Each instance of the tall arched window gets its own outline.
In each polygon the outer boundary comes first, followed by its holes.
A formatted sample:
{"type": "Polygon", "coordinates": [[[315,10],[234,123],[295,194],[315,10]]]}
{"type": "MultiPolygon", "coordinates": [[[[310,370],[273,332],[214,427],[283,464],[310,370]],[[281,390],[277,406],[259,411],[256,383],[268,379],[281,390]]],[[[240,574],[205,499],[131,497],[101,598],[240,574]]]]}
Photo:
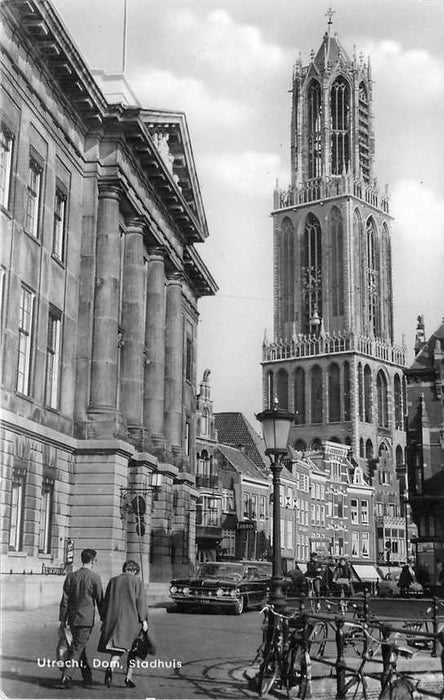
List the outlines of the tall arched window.
{"type": "Polygon", "coordinates": [[[355,209],[353,213],[353,233],[354,239],[357,243],[357,256],[354,262],[356,271],[355,274],[355,281],[357,289],[355,313],[356,317],[356,326],[357,332],[363,333],[365,328],[363,322],[366,317],[366,256],[365,239],[363,233],[363,225],[361,215],[358,209],[355,209]]]}
{"type": "Polygon", "coordinates": [[[340,373],[340,367],[335,363],[331,363],[328,369],[328,418],[329,422],[339,422],[341,419],[341,396],[340,373]]]}
{"type": "Polygon", "coordinates": [[[290,322],[294,321],[294,229],[292,221],[287,216],[283,221],[282,225],[281,244],[281,270],[282,322],[290,322]]]}
{"type": "Polygon", "coordinates": [[[301,367],[295,370],[294,379],[294,402],[295,424],[300,425],[304,424],[306,422],[305,411],[305,372],[301,367]]]}
{"type": "Polygon", "coordinates": [[[378,274],[378,261],[377,244],[376,227],[373,219],[370,216],[366,226],[366,263],[367,285],[368,309],[368,314],[369,330],[376,337],[380,337],[380,317],[379,300],[380,294],[378,274]]]}
{"type": "Polygon", "coordinates": [[[280,369],[277,374],[277,396],[279,403],[279,407],[283,409],[288,410],[288,374],[286,370],[280,369]]]}
{"type": "Polygon", "coordinates": [[[364,396],[363,379],[363,375],[362,364],[358,362],[358,400],[359,418],[360,422],[364,420],[364,396]]]}
{"type": "Polygon", "coordinates": [[[272,408],[274,401],[274,378],[273,373],[274,372],[270,371],[267,374],[267,394],[268,408],[272,408]]]}
{"type": "Polygon", "coordinates": [[[369,125],[369,103],[367,89],[365,84],[362,81],[359,86],[359,119],[358,123],[359,135],[359,162],[363,179],[367,183],[370,181],[370,148],[369,125]]]}
{"type": "Polygon", "coordinates": [[[320,319],[322,316],[322,263],[321,230],[320,222],[314,214],[310,213],[307,216],[304,232],[302,262],[303,306],[303,333],[310,333],[310,320],[316,311],[320,319]]]}
{"type": "Polygon", "coordinates": [[[320,85],[317,81],[312,80],[307,90],[308,104],[308,177],[311,178],[321,177],[321,138],[322,134],[321,119],[321,90],[320,85]]]}
{"type": "Polygon", "coordinates": [[[331,267],[331,283],[330,293],[332,297],[332,310],[333,316],[341,316],[344,312],[343,285],[343,232],[342,215],[337,207],[333,207],[330,218],[331,267]]]}
{"type": "Polygon", "coordinates": [[[345,361],[343,367],[343,393],[344,415],[344,420],[350,420],[351,416],[351,390],[350,369],[350,365],[348,361],[345,361]]]}
{"type": "Polygon", "coordinates": [[[403,429],[403,422],[402,399],[402,390],[401,379],[397,373],[394,378],[394,387],[395,421],[395,429],[403,429]]]}
{"type": "Polygon", "coordinates": [[[322,423],[323,417],[323,413],[322,409],[323,405],[322,394],[323,394],[322,387],[322,371],[320,367],[316,365],[311,370],[311,423],[322,423]]]}
{"type": "Polygon", "coordinates": [[[382,370],[379,370],[377,377],[377,394],[378,416],[378,425],[382,427],[388,427],[388,404],[387,381],[386,377],[382,370]]]}
{"type": "Polygon", "coordinates": [[[359,445],[359,455],[362,459],[363,458],[365,457],[364,442],[363,438],[360,438],[359,445]]]}
{"type": "Polygon", "coordinates": [[[371,440],[369,438],[366,442],[365,451],[365,455],[366,459],[372,459],[373,457],[373,445],[371,440]]]}
{"type": "Polygon", "coordinates": [[[372,379],[370,367],[367,364],[364,369],[364,418],[365,422],[370,423],[372,422],[372,379]]]}
{"type": "Polygon", "coordinates": [[[338,76],[333,83],[330,96],[331,116],[331,171],[333,175],[340,175],[347,170],[350,161],[350,90],[347,82],[342,76],[338,76]]]}
{"type": "Polygon", "coordinates": [[[404,463],[404,458],[403,451],[402,447],[398,445],[396,448],[395,456],[397,468],[403,465],[404,463]]]}

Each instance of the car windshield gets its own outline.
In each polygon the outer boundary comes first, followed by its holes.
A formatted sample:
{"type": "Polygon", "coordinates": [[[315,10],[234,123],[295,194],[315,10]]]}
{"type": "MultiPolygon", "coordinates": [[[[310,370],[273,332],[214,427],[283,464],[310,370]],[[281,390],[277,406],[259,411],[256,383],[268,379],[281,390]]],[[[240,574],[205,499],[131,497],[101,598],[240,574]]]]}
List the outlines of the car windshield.
{"type": "Polygon", "coordinates": [[[208,562],[201,565],[198,569],[198,578],[216,578],[231,579],[235,581],[240,581],[244,574],[244,566],[241,564],[208,562]]]}

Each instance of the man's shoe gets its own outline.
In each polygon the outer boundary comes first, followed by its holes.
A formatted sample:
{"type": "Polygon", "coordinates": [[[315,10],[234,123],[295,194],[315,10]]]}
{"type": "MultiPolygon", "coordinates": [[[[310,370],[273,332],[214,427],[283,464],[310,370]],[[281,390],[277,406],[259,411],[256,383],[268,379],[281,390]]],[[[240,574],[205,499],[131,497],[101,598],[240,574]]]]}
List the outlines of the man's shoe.
{"type": "Polygon", "coordinates": [[[56,686],[56,688],[61,689],[70,689],[72,685],[72,681],[71,677],[67,676],[63,676],[61,679],[60,683],[56,686]]]}

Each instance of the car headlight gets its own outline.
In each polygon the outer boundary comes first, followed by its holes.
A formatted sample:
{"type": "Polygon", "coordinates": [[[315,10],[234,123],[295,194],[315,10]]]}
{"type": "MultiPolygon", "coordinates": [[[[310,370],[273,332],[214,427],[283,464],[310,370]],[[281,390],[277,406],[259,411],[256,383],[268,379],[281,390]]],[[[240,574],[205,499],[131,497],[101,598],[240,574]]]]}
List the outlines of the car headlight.
{"type": "Polygon", "coordinates": [[[239,591],[235,589],[234,589],[229,592],[230,597],[234,598],[238,597],[239,593],[239,591]]]}
{"type": "Polygon", "coordinates": [[[178,592],[178,590],[177,586],[171,586],[170,589],[170,594],[174,595],[174,594],[178,592]]]}
{"type": "Polygon", "coordinates": [[[218,588],[216,591],[216,596],[219,597],[223,596],[224,592],[222,588],[218,588]]]}
{"type": "Polygon", "coordinates": [[[184,587],[182,590],[182,594],[185,595],[189,595],[190,593],[190,588],[188,587],[184,587]]]}

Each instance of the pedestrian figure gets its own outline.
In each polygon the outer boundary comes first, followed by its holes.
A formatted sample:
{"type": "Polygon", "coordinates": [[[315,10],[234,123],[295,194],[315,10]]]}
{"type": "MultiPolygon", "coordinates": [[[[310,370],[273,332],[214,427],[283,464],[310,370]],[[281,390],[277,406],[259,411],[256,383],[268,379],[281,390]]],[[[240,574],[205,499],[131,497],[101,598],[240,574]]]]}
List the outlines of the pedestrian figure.
{"type": "Polygon", "coordinates": [[[414,584],[417,584],[416,571],[414,566],[415,562],[415,559],[412,555],[407,558],[407,562],[402,568],[397,585],[400,590],[400,596],[404,596],[408,594],[408,591],[415,587],[414,584]]]}
{"type": "Polygon", "coordinates": [[[333,578],[335,567],[335,562],[333,557],[329,556],[328,560],[327,565],[324,570],[321,585],[324,590],[326,596],[331,593],[333,585],[333,578]]]}
{"type": "Polygon", "coordinates": [[[339,562],[336,566],[333,573],[333,582],[340,587],[341,595],[348,596],[354,596],[354,588],[352,580],[353,574],[351,566],[345,557],[341,557],[339,562]]]}
{"type": "Polygon", "coordinates": [[[68,672],[69,668],[80,666],[84,687],[92,687],[92,672],[87,658],[86,647],[94,624],[95,610],[96,606],[101,617],[102,615],[103,593],[101,580],[98,574],[93,571],[96,562],[97,552],[92,549],[86,549],[81,552],[82,567],[76,571],[68,574],[64,583],[59,616],[61,627],[65,628],[69,624],[73,640],[70,655],[63,670],[61,681],[61,687],[70,688],[72,679],[68,672]]]}
{"type": "MultiPolygon", "coordinates": [[[[120,657],[132,647],[134,641],[142,628],[144,632],[148,631],[148,612],[143,583],[139,577],[140,567],[137,562],[129,560],[123,564],[122,575],[111,578],[106,589],[104,605],[103,623],[98,651],[111,654],[110,664],[105,673],[105,685],[109,688],[112,684],[112,670],[120,665],[120,657]]],[[[130,652],[127,661],[127,674],[124,682],[126,687],[132,688],[136,687],[132,679],[136,663],[130,652]]]]}
{"type": "Polygon", "coordinates": [[[315,597],[320,597],[321,593],[321,582],[323,575],[323,568],[318,560],[318,556],[317,552],[311,552],[309,561],[307,563],[305,577],[311,581],[315,597]]]}

